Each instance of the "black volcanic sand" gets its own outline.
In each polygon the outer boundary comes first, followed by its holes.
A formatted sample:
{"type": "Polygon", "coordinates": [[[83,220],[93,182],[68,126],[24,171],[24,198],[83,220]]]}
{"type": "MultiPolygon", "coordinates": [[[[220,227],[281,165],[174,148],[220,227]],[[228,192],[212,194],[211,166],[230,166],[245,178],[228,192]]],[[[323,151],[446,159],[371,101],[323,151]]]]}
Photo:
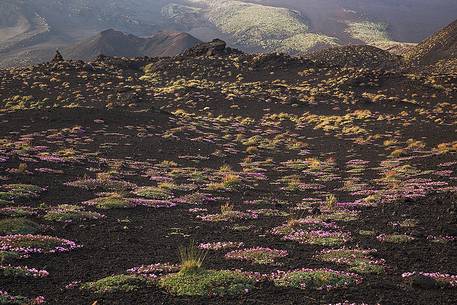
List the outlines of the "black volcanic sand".
{"type": "Polygon", "coordinates": [[[440,143],[455,143],[457,109],[453,103],[457,76],[433,76],[417,74],[417,80],[407,76],[412,71],[386,71],[375,68],[359,69],[325,66],[313,62],[271,58],[261,60],[245,55],[237,55],[243,66],[225,68],[229,58],[166,59],[153,69],[161,81],[139,80],[143,73],[132,62],[110,61],[84,66],[80,63],[63,63],[38,66],[32,69],[1,71],[0,101],[29,95],[38,100],[49,97],[42,105],[9,110],[4,102],[0,119],[0,157],[7,159],[0,163],[0,184],[25,183],[48,188],[38,199],[16,203],[28,206],[74,204],[84,206],[83,202],[100,196],[99,191],[85,190],[64,184],[114,170],[114,178],[143,186],[156,186],[151,176],[171,177],[176,184],[194,187],[172,191],[175,197],[198,192],[211,195],[216,201],[195,205],[182,203],[170,208],[86,209],[107,215],[103,219],[61,223],[45,221],[40,214],[28,217],[45,226],[42,233],[71,240],[84,247],[66,253],[52,254],[36,254],[12,264],[48,270],[49,276],[42,279],[0,277],[0,289],[14,295],[45,296],[47,304],[153,304],[331,304],[346,302],[360,304],[457,304],[457,288],[428,289],[411,285],[401,277],[403,273],[418,271],[457,274],[457,241],[438,243],[430,240],[430,236],[457,237],[456,152],[435,149],[440,143]],[[224,259],[225,250],[209,252],[205,267],[217,269],[240,269],[264,273],[301,268],[331,268],[337,270],[348,270],[348,266],[322,262],[313,257],[321,250],[335,247],[301,244],[270,234],[271,229],[285,223],[291,216],[260,216],[256,219],[213,223],[200,220],[196,215],[217,214],[224,203],[233,203],[236,210],[274,209],[300,217],[312,216],[318,204],[309,205],[302,199],[315,198],[324,202],[327,194],[334,194],[342,204],[365,198],[367,194],[353,194],[364,190],[372,190],[380,193],[376,206],[347,208],[360,213],[355,221],[334,221],[342,230],[351,234],[351,239],[343,246],[350,248],[377,249],[376,258],[385,260],[386,270],[383,275],[363,274],[363,282],[357,286],[326,291],[279,288],[267,281],[259,283],[255,289],[242,296],[227,298],[193,298],[175,297],[154,286],[131,293],[96,295],[66,286],[71,283],[93,281],[138,266],[163,262],[179,263],[177,247],[192,240],[199,242],[236,241],[244,243],[246,248],[259,246],[287,250],[288,256],[279,260],[281,266],[255,265],[248,262],[224,259]],[[217,182],[218,168],[227,164],[244,182],[236,188],[216,191],[205,189],[208,183],[217,182]],[[396,233],[408,234],[416,239],[402,245],[380,242],[375,236],[396,233]],[[188,168],[202,170],[204,179],[196,182],[171,172],[188,168]],[[285,161],[298,160],[309,165],[310,157],[320,161],[320,169],[296,168],[286,165],[285,161]],[[34,147],[47,146],[45,153],[54,156],[63,156],[62,150],[71,149],[75,152],[58,161],[46,161],[34,147]],[[299,176],[302,187],[297,190],[286,190],[287,183],[281,179],[291,175],[299,176]],[[367,91],[385,96],[376,102],[366,96],[367,91]],[[433,77],[441,87],[430,87],[422,81],[433,77]],[[264,174],[266,178],[257,180],[248,175],[249,171],[264,174]],[[414,228],[397,225],[406,220],[415,220],[414,228]],[[191,79],[208,80],[209,84],[188,84],[191,79]],[[27,164],[26,174],[15,171],[21,163],[27,164]],[[355,170],[350,164],[361,160],[368,161],[355,170]],[[177,163],[164,168],[158,165],[164,160],[177,163]],[[251,226],[247,231],[234,230],[235,225],[251,226]],[[322,88],[319,94],[311,94],[307,88],[322,88]],[[41,168],[63,171],[59,173],[36,171],[41,168]],[[245,204],[255,199],[265,199],[261,204],[245,204]],[[246,156],[255,164],[247,171],[246,156]],[[401,156],[391,155],[394,149],[402,149],[401,156]],[[204,208],[208,211],[190,212],[190,208],[204,208]],[[374,232],[372,236],[361,235],[361,230],[374,232]],[[88,70],[88,79],[80,78],[82,72],[88,70]],[[298,71],[315,69],[298,77],[298,71]],[[361,184],[357,190],[349,190],[355,184],[361,184]],[[184,85],[173,82],[185,78],[184,85]],[[236,81],[237,72],[245,79],[236,81]],[[394,177],[391,185],[386,177],[394,177]],[[33,82],[50,85],[41,87],[33,82]],[[386,140],[396,140],[390,146],[386,140]],[[257,150],[246,150],[251,145],[257,150]]]}

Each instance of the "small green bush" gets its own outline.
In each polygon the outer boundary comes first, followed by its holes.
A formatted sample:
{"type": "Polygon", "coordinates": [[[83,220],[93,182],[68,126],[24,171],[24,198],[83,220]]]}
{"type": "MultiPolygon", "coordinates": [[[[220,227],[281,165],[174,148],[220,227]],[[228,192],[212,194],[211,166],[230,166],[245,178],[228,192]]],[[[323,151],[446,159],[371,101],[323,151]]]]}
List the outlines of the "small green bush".
{"type": "Polygon", "coordinates": [[[113,293],[122,292],[130,292],[135,291],[143,287],[148,286],[149,282],[148,280],[142,277],[133,275],[117,275],[109,276],[93,282],[88,282],[82,285],[81,284],[81,289],[90,291],[94,293],[101,294],[113,293]]]}
{"type": "Polygon", "coordinates": [[[181,296],[208,296],[212,295],[223,296],[234,296],[242,294],[254,288],[255,280],[240,272],[235,271],[223,270],[219,271],[215,270],[210,270],[196,269],[198,270],[185,271],[181,271],[178,273],[166,275],[159,280],[159,286],[174,295],[181,296]]]}

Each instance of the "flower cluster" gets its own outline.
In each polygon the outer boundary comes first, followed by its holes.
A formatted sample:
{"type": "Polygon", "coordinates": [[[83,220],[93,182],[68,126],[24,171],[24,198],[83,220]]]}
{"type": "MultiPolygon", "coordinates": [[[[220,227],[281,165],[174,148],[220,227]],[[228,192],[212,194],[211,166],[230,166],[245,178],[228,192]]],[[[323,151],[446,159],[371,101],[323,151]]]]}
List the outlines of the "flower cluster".
{"type": "Polygon", "coordinates": [[[241,219],[254,219],[258,218],[258,215],[254,213],[245,212],[239,211],[229,211],[231,212],[227,212],[219,214],[199,215],[198,214],[197,218],[203,221],[212,222],[217,222],[234,220],[241,219]]]}
{"type": "Polygon", "coordinates": [[[129,190],[135,188],[136,186],[135,184],[125,181],[116,180],[108,179],[97,179],[83,178],[85,179],[78,180],[71,182],[65,183],[65,185],[80,188],[87,190],[99,190],[97,189],[106,190],[111,190],[115,191],[122,190],[129,190]]]}
{"type": "Polygon", "coordinates": [[[36,168],[35,171],[38,172],[42,173],[57,174],[62,174],[65,172],[61,170],[58,170],[50,168],[42,167],[44,168],[36,168]]]}
{"type": "Polygon", "coordinates": [[[135,267],[127,270],[127,272],[134,274],[140,275],[146,277],[150,279],[154,279],[166,274],[178,272],[180,270],[180,266],[178,265],[167,263],[156,263],[158,264],[144,265],[143,265],[139,267],[135,267]]]}
{"type": "Polygon", "coordinates": [[[83,210],[82,207],[75,205],[63,204],[50,208],[47,212],[43,217],[46,220],[50,221],[65,222],[70,223],[74,221],[83,220],[96,220],[101,219],[106,217],[106,216],[96,212],[88,211],[83,210]]]}
{"type": "Polygon", "coordinates": [[[406,272],[402,274],[402,278],[407,279],[408,279],[414,276],[418,275],[430,278],[436,281],[440,286],[447,287],[457,287],[457,275],[453,275],[435,272],[434,273],[420,272],[406,272]]]}
{"type": "Polygon", "coordinates": [[[29,268],[26,266],[18,266],[4,265],[0,265],[0,273],[4,276],[22,277],[26,277],[43,278],[48,276],[49,275],[48,271],[44,270],[39,270],[35,268],[29,268]]]}
{"type": "Polygon", "coordinates": [[[43,296],[39,296],[33,299],[30,299],[26,297],[20,296],[14,296],[5,291],[1,290],[0,291],[0,304],[14,304],[35,305],[45,304],[45,299],[43,296]]]}
{"type": "Polygon", "coordinates": [[[207,194],[196,192],[198,193],[193,193],[176,198],[173,201],[179,204],[192,204],[196,205],[201,204],[205,204],[209,202],[214,202],[215,198],[214,197],[207,194]]]}
{"type": "Polygon", "coordinates": [[[289,215],[289,213],[275,209],[269,209],[267,208],[265,209],[247,210],[247,212],[263,216],[268,216],[270,217],[275,216],[279,216],[284,217],[289,215]]]}
{"type": "Polygon", "coordinates": [[[226,254],[225,258],[229,259],[244,260],[250,261],[254,263],[261,264],[269,264],[274,263],[276,259],[288,256],[288,253],[286,250],[282,250],[267,248],[258,247],[254,248],[251,248],[232,251],[226,254]]]}
{"type": "Polygon", "coordinates": [[[189,212],[194,213],[206,212],[209,210],[205,208],[192,208],[188,210],[189,212]]]}
{"type": "Polygon", "coordinates": [[[39,214],[37,209],[29,207],[6,207],[4,208],[0,208],[0,215],[15,217],[32,216],[36,216],[39,214]]]}
{"type": "Polygon", "coordinates": [[[245,245],[244,244],[243,242],[213,242],[211,243],[200,243],[198,246],[198,248],[205,250],[212,250],[214,251],[226,249],[239,248],[245,245]]]}
{"type": "Polygon", "coordinates": [[[73,289],[80,286],[81,285],[81,281],[73,281],[71,282],[66,285],[65,286],[66,289],[73,289]]]}
{"type": "Polygon", "coordinates": [[[411,236],[404,234],[381,234],[376,237],[378,241],[382,242],[395,243],[405,243],[413,241],[415,238],[411,236]]]}
{"type": "Polygon", "coordinates": [[[289,271],[277,271],[271,275],[272,280],[274,281],[275,285],[282,287],[290,287],[302,289],[330,290],[337,288],[342,288],[355,285],[362,284],[363,278],[357,274],[329,269],[324,268],[320,269],[310,269],[305,268],[289,271]]]}
{"type": "Polygon", "coordinates": [[[140,206],[155,208],[168,208],[177,206],[177,203],[171,201],[165,200],[144,199],[140,198],[134,198],[132,199],[128,199],[129,202],[133,207],[140,206]]]}
{"type": "Polygon", "coordinates": [[[329,246],[340,245],[350,240],[350,233],[346,232],[336,231],[331,231],[317,230],[309,231],[299,230],[285,236],[284,239],[287,240],[296,241],[303,244],[307,244],[329,246]]]}
{"type": "Polygon", "coordinates": [[[63,158],[59,156],[52,155],[46,154],[40,154],[36,156],[39,160],[54,163],[63,163],[67,161],[63,158]]]}
{"type": "Polygon", "coordinates": [[[341,249],[330,249],[322,250],[316,257],[321,260],[327,262],[332,262],[338,264],[343,264],[351,266],[350,270],[359,273],[383,273],[384,271],[385,259],[375,259],[370,256],[377,251],[373,249],[349,249],[343,248],[341,249]]]}
{"type": "Polygon", "coordinates": [[[446,235],[438,236],[429,235],[428,237],[427,235],[427,240],[434,241],[432,242],[444,243],[448,242],[455,241],[457,240],[457,237],[453,236],[446,235]]]}
{"type": "Polygon", "coordinates": [[[19,235],[9,235],[0,237],[0,251],[8,251],[17,252],[21,254],[42,253],[54,253],[67,252],[77,248],[81,247],[72,241],[55,237],[42,235],[30,235],[32,234],[23,235],[17,234],[19,235]]]}

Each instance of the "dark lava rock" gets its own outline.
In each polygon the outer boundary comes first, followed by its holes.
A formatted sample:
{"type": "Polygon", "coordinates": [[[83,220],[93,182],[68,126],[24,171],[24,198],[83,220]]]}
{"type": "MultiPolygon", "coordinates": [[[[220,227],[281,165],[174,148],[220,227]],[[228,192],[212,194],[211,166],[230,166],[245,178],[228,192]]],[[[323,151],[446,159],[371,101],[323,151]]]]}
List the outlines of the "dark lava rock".
{"type": "Polygon", "coordinates": [[[56,53],[54,57],[51,62],[54,63],[59,63],[65,61],[61,53],[57,50],[56,49],[56,53]]]}
{"type": "Polygon", "coordinates": [[[181,56],[187,57],[210,56],[223,55],[238,54],[242,54],[242,52],[238,50],[227,47],[225,41],[218,39],[214,39],[213,41],[199,44],[183,52],[181,56]]]}
{"type": "Polygon", "coordinates": [[[409,282],[411,286],[415,288],[428,289],[436,289],[440,288],[440,286],[437,281],[429,277],[423,275],[417,274],[409,278],[409,282]]]}

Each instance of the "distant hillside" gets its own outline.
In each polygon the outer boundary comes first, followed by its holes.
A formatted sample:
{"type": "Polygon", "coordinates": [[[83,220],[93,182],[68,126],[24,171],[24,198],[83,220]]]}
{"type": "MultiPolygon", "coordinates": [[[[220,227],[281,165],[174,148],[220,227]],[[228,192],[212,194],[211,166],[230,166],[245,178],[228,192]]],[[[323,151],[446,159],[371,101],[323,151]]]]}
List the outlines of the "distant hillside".
{"type": "Polygon", "coordinates": [[[390,69],[397,67],[401,64],[400,57],[389,52],[372,46],[341,46],[343,47],[338,47],[326,49],[309,54],[307,58],[311,59],[324,66],[349,67],[359,67],[375,69],[379,68],[390,69]]]}
{"type": "Polygon", "coordinates": [[[144,38],[110,29],[98,34],[75,45],[69,47],[62,50],[64,57],[72,59],[91,60],[101,54],[109,56],[123,56],[128,57],[147,56],[154,57],[173,56],[178,54],[189,48],[190,48],[201,42],[194,37],[186,33],[178,32],[159,32],[150,37],[144,38]]]}
{"type": "Polygon", "coordinates": [[[429,65],[444,60],[453,60],[457,59],[457,19],[456,21],[434,34],[419,44],[408,53],[406,57],[414,64],[429,65]]]}
{"type": "MultiPolygon", "coordinates": [[[[52,57],[56,49],[67,50],[71,54],[71,49],[81,42],[99,47],[97,42],[89,41],[102,31],[111,28],[140,37],[147,37],[159,31],[176,32],[185,32],[202,41],[210,41],[216,38],[223,39],[227,44],[244,52],[280,52],[292,55],[302,55],[325,48],[348,45],[371,45],[396,54],[404,54],[418,42],[454,19],[457,14],[457,1],[453,0],[250,0],[0,0],[0,67],[24,66],[45,61],[52,57]]],[[[85,50],[82,54],[87,58],[99,52],[119,54],[143,54],[145,46],[137,50],[127,49],[123,46],[116,46],[114,50],[106,45],[92,51],[85,50]]],[[[137,39],[127,38],[128,42],[133,42],[136,49],[137,39]]],[[[171,50],[164,49],[163,54],[173,54],[171,50]]],[[[155,50],[160,49],[157,44],[153,46],[155,50]]]]}

